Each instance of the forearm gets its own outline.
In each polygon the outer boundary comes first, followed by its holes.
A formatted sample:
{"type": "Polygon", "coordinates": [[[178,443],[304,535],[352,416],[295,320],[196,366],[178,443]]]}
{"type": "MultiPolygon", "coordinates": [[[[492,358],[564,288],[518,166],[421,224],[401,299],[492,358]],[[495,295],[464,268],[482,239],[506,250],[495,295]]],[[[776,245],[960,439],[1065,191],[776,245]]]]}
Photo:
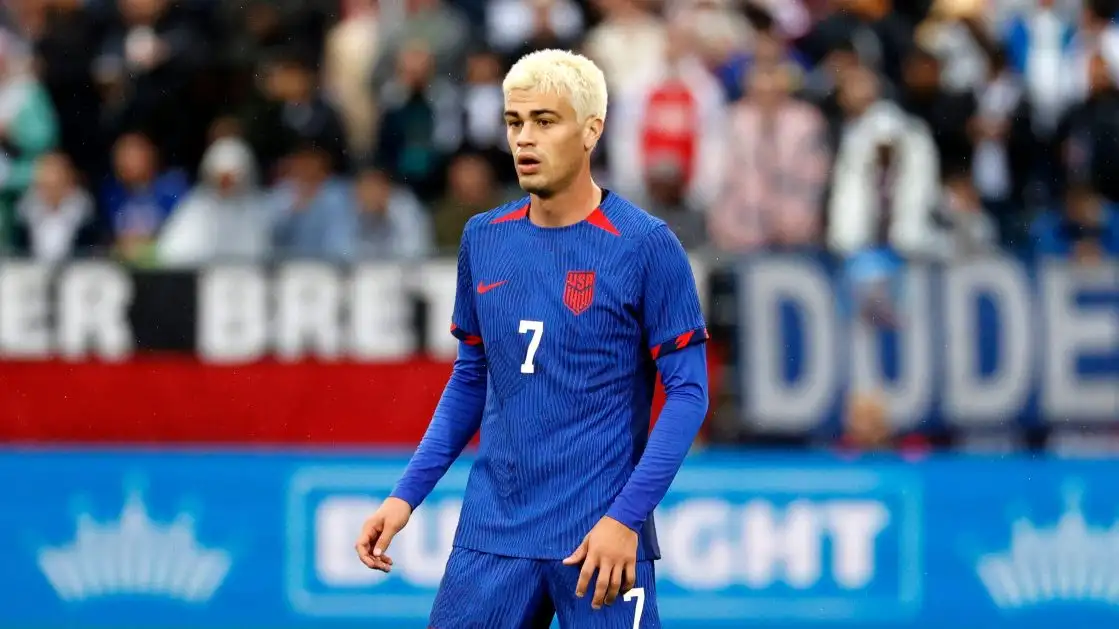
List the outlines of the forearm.
{"type": "Polygon", "coordinates": [[[646,448],[633,473],[606,515],[638,531],[649,515],[664,497],[683,462],[705,418],[708,407],[705,345],[697,345],[662,357],[657,362],[666,391],[666,401],[650,437],[646,448]]]}
{"type": "Polygon", "coordinates": [[[453,371],[435,411],[432,421],[391,496],[405,500],[414,510],[425,499],[479,429],[486,398],[486,363],[483,346],[461,343],[453,371]]]}

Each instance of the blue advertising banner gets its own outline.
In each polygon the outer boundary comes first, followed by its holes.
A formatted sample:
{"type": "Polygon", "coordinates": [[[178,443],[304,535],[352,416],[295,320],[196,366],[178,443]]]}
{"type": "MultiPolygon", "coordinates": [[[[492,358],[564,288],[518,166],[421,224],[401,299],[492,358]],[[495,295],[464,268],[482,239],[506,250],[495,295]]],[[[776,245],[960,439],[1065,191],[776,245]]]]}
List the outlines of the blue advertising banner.
{"type": "MultiPolygon", "coordinates": [[[[659,604],[665,627],[808,629],[886,627],[918,629],[983,628],[1111,627],[1119,621],[1119,461],[958,457],[909,462],[889,458],[848,461],[825,456],[718,453],[690,458],[658,514],[664,559],[657,564],[659,604]]],[[[94,628],[344,629],[362,627],[422,628],[451,545],[468,467],[457,465],[392,546],[397,569],[389,576],[369,571],[356,560],[352,545],[361,523],[387,493],[406,462],[401,456],[43,452],[0,453],[0,626],[5,629],[94,628]]]]}
{"type": "Polygon", "coordinates": [[[1020,426],[1053,425],[1072,421],[1098,425],[1119,423],[1119,263],[1085,267],[1055,261],[1032,265],[1009,258],[985,258],[944,267],[921,265],[871,269],[887,274],[896,326],[870,326],[863,317],[854,317],[856,285],[866,280],[866,269],[853,264],[846,267],[805,256],[765,256],[745,260],[737,269],[739,372],[743,420],[760,430],[787,433],[834,432],[839,425],[845,391],[880,392],[898,429],[949,427],[980,430],[1000,428],[1013,421],[1020,426]]]}

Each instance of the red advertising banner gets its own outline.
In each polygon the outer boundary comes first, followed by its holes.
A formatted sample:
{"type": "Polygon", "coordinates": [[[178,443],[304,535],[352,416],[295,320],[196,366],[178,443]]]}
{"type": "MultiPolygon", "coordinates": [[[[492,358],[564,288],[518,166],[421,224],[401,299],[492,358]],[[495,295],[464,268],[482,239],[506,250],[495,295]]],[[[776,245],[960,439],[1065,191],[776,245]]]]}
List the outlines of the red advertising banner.
{"type": "MultiPolygon", "coordinates": [[[[169,356],[157,358],[137,358],[121,364],[90,362],[0,362],[0,441],[23,443],[218,444],[351,445],[414,446],[423,435],[451,369],[450,363],[419,359],[389,363],[260,362],[235,366],[209,365],[193,358],[169,356]]],[[[718,372],[712,372],[712,383],[719,382],[718,372]]],[[[658,386],[657,411],[663,398],[658,386]]],[[[709,360],[715,370],[719,361],[709,360]]]]}

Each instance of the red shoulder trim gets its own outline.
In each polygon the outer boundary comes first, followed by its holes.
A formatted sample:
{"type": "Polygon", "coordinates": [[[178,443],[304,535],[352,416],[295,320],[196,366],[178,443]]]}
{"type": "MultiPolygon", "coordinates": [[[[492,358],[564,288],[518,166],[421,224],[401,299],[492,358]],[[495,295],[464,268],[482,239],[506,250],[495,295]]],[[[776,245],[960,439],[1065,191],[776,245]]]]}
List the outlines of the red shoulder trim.
{"type": "Polygon", "coordinates": [[[529,204],[525,204],[524,206],[498,217],[491,221],[491,224],[495,224],[505,222],[518,220],[526,218],[529,210],[529,204]]]}
{"type": "Polygon", "coordinates": [[[586,219],[588,223],[605,231],[615,236],[619,236],[621,233],[617,229],[603,212],[601,207],[597,207],[586,219]]]}

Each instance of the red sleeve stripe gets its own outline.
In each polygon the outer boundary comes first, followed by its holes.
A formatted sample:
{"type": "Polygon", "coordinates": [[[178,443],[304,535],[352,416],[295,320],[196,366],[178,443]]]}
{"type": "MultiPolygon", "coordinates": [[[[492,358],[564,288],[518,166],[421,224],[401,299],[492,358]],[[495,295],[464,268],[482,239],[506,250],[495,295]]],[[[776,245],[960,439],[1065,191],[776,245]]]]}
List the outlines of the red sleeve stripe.
{"type": "Polygon", "coordinates": [[[450,329],[451,334],[467,345],[482,345],[482,338],[479,336],[470,334],[461,329],[452,322],[450,329]]]}
{"type": "Polygon", "coordinates": [[[655,360],[670,353],[684,349],[690,346],[699,344],[705,342],[710,338],[706,327],[687,331],[681,334],[669,341],[655,345],[650,348],[651,357],[655,360]]]}

